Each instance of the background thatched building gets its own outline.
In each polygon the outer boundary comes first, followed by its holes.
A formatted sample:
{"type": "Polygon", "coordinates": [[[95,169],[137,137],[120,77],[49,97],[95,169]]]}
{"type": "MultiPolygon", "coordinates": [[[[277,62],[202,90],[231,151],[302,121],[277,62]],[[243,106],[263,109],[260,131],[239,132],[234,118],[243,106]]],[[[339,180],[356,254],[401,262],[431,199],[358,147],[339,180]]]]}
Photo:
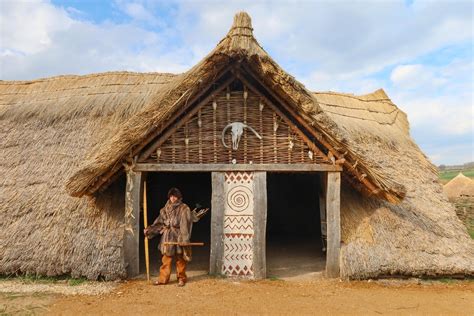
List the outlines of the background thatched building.
{"type": "MultiPolygon", "coordinates": [[[[279,126],[263,115],[261,131],[265,133],[266,123],[275,131],[275,145],[266,145],[266,135],[260,144],[246,131],[241,141],[255,161],[243,156],[247,170],[265,172],[273,162],[264,161],[264,157],[272,157],[281,170],[317,170],[322,179],[320,189],[338,193],[338,174],[343,174],[340,188],[340,225],[331,228],[335,234],[327,243],[337,244],[337,253],[331,254],[344,278],[364,278],[388,275],[474,275],[474,244],[445,196],[437,178],[437,171],[410,137],[406,114],[396,107],[382,90],[362,96],[329,92],[312,93],[278,66],[255,40],[248,14],[238,13],[227,35],[208,56],[187,72],[179,75],[151,73],[114,72],[81,76],[62,76],[31,81],[0,81],[0,172],[0,273],[34,273],[48,275],[68,274],[96,278],[117,279],[134,273],[137,251],[130,255],[130,247],[138,243],[138,219],[130,216],[139,213],[140,173],[153,170],[143,166],[148,163],[184,166],[182,159],[199,159],[192,166],[202,164],[215,173],[226,163],[231,171],[239,171],[239,163],[232,165],[234,151],[221,149],[216,130],[228,123],[232,113],[219,116],[221,105],[236,99],[238,104],[256,102],[262,113],[286,118],[278,122],[288,130],[288,142],[276,134],[279,126]],[[201,115],[215,124],[207,133],[214,134],[207,147],[212,155],[202,154],[202,147],[187,147],[206,125],[201,122],[201,115]],[[188,136],[187,122],[198,122],[188,136]],[[295,158],[293,147],[303,154],[295,158]],[[339,232],[341,240],[340,252],[336,236],[339,232]],[[179,148],[172,142],[184,139],[179,148]],[[175,150],[183,150],[182,155],[174,156],[175,150]],[[261,153],[252,152],[251,148],[260,148],[261,153]],[[335,184],[323,186],[326,180],[335,184]],[[212,119],[212,107],[217,114],[212,119]]],[[[211,249],[211,261],[218,262],[221,252],[211,249]]],[[[213,226],[223,218],[216,218],[219,210],[213,209],[213,226]]],[[[338,216],[338,199],[330,206],[338,216]]],[[[320,193],[323,202],[329,192],[320,193]]]]}

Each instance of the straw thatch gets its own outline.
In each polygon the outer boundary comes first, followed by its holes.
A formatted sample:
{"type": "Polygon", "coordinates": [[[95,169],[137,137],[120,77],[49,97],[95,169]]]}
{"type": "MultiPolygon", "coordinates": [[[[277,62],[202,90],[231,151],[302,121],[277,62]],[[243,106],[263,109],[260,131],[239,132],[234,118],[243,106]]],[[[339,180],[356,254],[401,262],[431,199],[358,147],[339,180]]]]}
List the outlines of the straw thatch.
{"type": "Polygon", "coordinates": [[[84,76],[67,76],[24,82],[0,82],[1,156],[1,171],[4,176],[0,183],[0,273],[28,272],[52,275],[70,273],[74,276],[117,278],[124,275],[122,248],[124,203],[124,175],[108,185],[105,175],[122,174],[122,164],[131,159],[142,142],[154,131],[163,127],[171,115],[186,105],[187,101],[230,64],[240,62],[245,64],[282,99],[289,104],[319,133],[347,159],[343,169],[354,168],[379,190],[371,198],[362,194],[368,183],[354,181],[353,175],[346,175],[342,190],[341,205],[343,242],[341,264],[344,277],[361,278],[389,274],[417,275],[430,274],[474,274],[474,245],[443,194],[434,168],[410,137],[406,115],[396,107],[382,90],[363,97],[330,92],[312,93],[284,71],[270,58],[253,37],[250,19],[246,13],[239,13],[229,33],[206,58],[186,73],[177,76],[164,74],[109,73],[84,76]],[[65,184],[73,196],[95,195],[91,198],[72,198],[66,194],[65,184]],[[91,188],[107,187],[101,194],[91,188]]]}
{"type": "Polygon", "coordinates": [[[124,209],[124,180],[120,179],[95,201],[70,197],[65,190],[66,181],[88,153],[113,135],[120,125],[148,102],[152,95],[170,80],[175,75],[159,74],[141,74],[119,72],[82,76],[64,76],[32,81],[0,82],[0,174],[0,273],[26,272],[47,275],[71,274],[75,276],[86,276],[95,280],[98,276],[113,279],[125,276],[121,251],[123,230],[122,227],[124,209]]]}
{"type": "Polygon", "coordinates": [[[235,15],[234,23],[227,35],[208,56],[186,73],[174,79],[172,84],[156,94],[155,99],[140,112],[126,123],[120,133],[116,135],[97,152],[92,153],[79,171],[75,173],[68,183],[67,188],[70,194],[74,196],[92,195],[113,174],[119,172],[124,161],[129,160],[142,148],[142,142],[158,129],[164,125],[169,117],[187,105],[187,101],[209,83],[212,83],[222,70],[232,63],[244,64],[249,68],[270,88],[304,117],[317,133],[322,133],[330,144],[344,156],[348,170],[354,170],[365,179],[362,186],[372,185],[376,188],[367,187],[369,193],[378,195],[388,201],[397,202],[404,196],[405,190],[400,183],[393,181],[392,177],[381,169],[377,162],[354,152],[346,143],[352,136],[345,131],[323,111],[317,100],[310,91],[281,69],[261,47],[253,36],[250,18],[245,12],[235,15]]]}
{"type": "Polygon", "coordinates": [[[445,193],[449,199],[454,199],[463,196],[470,197],[474,197],[474,180],[470,179],[460,172],[457,176],[447,183],[443,187],[445,193]]]}

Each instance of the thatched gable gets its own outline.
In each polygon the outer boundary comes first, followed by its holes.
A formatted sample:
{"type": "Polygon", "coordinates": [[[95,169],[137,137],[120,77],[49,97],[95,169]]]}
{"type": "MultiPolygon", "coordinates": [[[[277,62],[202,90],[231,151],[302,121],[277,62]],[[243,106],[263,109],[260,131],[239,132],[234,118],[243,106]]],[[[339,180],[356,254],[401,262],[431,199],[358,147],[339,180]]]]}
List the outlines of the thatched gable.
{"type": "Polygon", "coordinates": [[[68,192],[73,196],[91,195],[101,188],[106,187],[123,168],[124,163],[132,163],[133,157],[152,140],[152,135],[163,130],[172,123],[170,119],[175,113],[187,106],[189,101],[219,77],[224,75],[229,65],[238,63],[248,72],[252,72],[262,84],[271,89],[282,100],[290,106],[303,118],[314,133],[317,139],[321,139],[332,147],[332,152],[338,159],[345,159],[346,173],[355,187],[371,195],[375,195],[392,202],[397,202],[404,197],[404,189],[402,185],[392,180],[390,174],[386,174],[377,162],[353,151],[347,144],[352,134],[345,133],[343,129],[323,111],[316,98],[301,84],[279,67],[263,49],[253,36],[250,18],[246,13],[240,13],[235,16],[234,23],[227,35],[208,56],[186,73],[177,78],[162,91],[139,113],[128,121],[120,132],[108,142],[104,144],[98,152],[93,152],[81,168],[67,183],[68,192]]]}
{"type": "Polygon", "coordinates": [[[127,163],[149,135],[165,127],[173,113],[183,107],[208,83],[213,81],[230,63],[241,62],[280,98],[293,106],[296,112],[340,154],[344,154],[346,176],[342,186],[341,205],[342,246],[341,251],[341,272],[343,277],[362,278],[384,275],[429,275],[474,274],[474,244],[442,192],[435,169],[411,138],[406,115],[392,103],[382,90],[362,97],[330,92],[312,93],[285,72],[266,54],[253,37],[249,17],[239,13],[230,32],[205,59],[186,73],[179,75],[117,72],[82,76],[65,76],[29,81],[0,82],[0,186],[0,273],[28,272],[49,275],[71,274],[77,276],[119,278],[125,275],[123,256],[124,179],[120,176],[110,183],[103,192],[89,191],[107,172],[119,175],[123,163],[127,163]],[[95,193],[93,197],[73,198],[65,190],[67,182],[70,194],[79,195],[95,193]],[[361,177],[356,179],[350,168],[356,169],[361,177]],[[358,192],[372,192],[372,197],[358,192]],[[395,205],[386,201],[400,201],[395,205]]]}

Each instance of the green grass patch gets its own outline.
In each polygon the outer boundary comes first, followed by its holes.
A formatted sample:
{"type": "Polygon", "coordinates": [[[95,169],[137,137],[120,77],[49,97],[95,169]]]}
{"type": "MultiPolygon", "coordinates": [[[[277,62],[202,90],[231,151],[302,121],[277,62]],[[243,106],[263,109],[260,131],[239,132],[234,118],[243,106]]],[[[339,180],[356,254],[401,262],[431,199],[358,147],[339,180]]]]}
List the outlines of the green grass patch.
{"type": "Polygon", "coordinates": [[[457,282],[458,280],[451,278],[447,277],[445,278],[441,278],[436,281],[438,281],[442,283],[448,284],[452,284],[457,282]]]}
{"type": "Polygon", "coordinates": [[[67,284],[70,286],[77,286],[84,283],[88,280],[84,277],[76,278],[72,278],[66,275],[60,276],[56,276],[52,277],[39,275],[26,274],[22,275],[0,275],[0,281],[5,280],[12,280],[19,281],[25,284],[53,284],[58,283],[67,284]]]}
{"type": "Polygon", "coordinates": [[[467,169],[461,170],[462,169],[448,170],[440,171],[439,173],[439,177],[443,182],[447,182],[455,177],[461,172],[467,177],[474,179],[474,168],[469,168],[471,169],[467,169]]]}
{"type": "Polygon", "coordinates": [[[73,278],[68,280],[68,285],[73,286],[81,285],[82,284],[88,280],[85,278],[73,278]]]}
{"type": "Polygon", "coordinates": [[[474,229],[468,229],[468,232],[471,238],[474,239],[474,229]]]}

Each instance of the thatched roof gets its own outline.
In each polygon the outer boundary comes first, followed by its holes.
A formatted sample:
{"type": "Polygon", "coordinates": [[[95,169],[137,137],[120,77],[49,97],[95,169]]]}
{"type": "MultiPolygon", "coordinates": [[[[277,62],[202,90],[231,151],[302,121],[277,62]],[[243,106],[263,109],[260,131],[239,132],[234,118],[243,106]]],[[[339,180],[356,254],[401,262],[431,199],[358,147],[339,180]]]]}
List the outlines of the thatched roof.
{"type": "Polygon", "coordinates": [[[445,194],[451,199],[456,198],[462,196],[470,196],[474,197],[474,180],[465,176],[461,171],[457,176],[447,183],[443,187],[445,194]]]}
{"type": "Polygon", "coordinates": [[[47,275],[58,275],[69,273],[75,276],[83,275],[93,279],[100,275],[113,279],[124,275],[123,259],[121,255],[124,186],[121,179],[92,204],[86,199],[71,198],[65,191],[66,180],[71,176],[86,155],[113,135],[124,121],[141,109],[158,90],[175,76],[166,74],[140,74],[124,72],[112,72],[83,76],[65,76],[29,81],[0,81],[0,178],[0,273],[26,272],[47,275]],[[120,193],[112,198],[117,189],[120,193]]]}
{"type": "MultiPolygon", "coordinates": [[[[240,13],[235,16],[234,23],[227,35],[208,56],[186,73],[176,78],[161,91],[157,93],[152,101],[144,107],[142,111],[128,121],[119,133],[102,145],[100,150],[91,153],[82,166],[69,181],[67,187],[70,194],[74,196],[92,195],[114,174],[121,171],[123,163],[136,155],[150,135],[165,125],[170,116],[181,109],[191,97],[199,92],[200,88],[213,81],[222,69],[233,62],[244,63],[256,73],[265,84],[275,90],[278,95],[295,109],[313,128],[315,133],[321,134],[345,160],[346,170],[354,172],[361,184],[358,188],[365,188],[368,192],[392,202],[398,202],[405,194],[403,186],[399,183],[393,181],[391,175],[384,172],[377,161],[366,156],[364,151],[356,152],[349,145],[354,137],[335,121],[324,111],[317,98],[300,83],[280,68],[263,49],[253,36],[250,18],[246,13],[240,13]]],[[[379,133],[376,129],[371,133],[379,133]]]]}
{"type": "Polygon", "coordinates": [[[106,191],[94,194],[94,198],[74,198],[67,194],[65,187],[74,195],[89,195],[88,189],[110,170],[121,165],[133,154],[136,147],[148,134],[165,124],[167,119],[220,70],[236,60],[245,61],[260,78],[286,101],[339,151],[345,152],[349,167],[355,165],[382,193],[366,198],[353,189],[364,183],[344,182],[341,200],[342,231],[344,244],[341,254],[342,272],[345,277],[371,277],[383,274],[474,274],[474,245],[443,194],[435,169],[411,138],[406,117],[381,90],[364,96],[327,92],[312,93],[281,69],[265,52],[253,37],[249,17],[239,13],[230,32],[204,60],[182,75],[113,72],[83,76],[65,76],[29,81],[0,81],[0,171],[3,176],[0,181],[0,273],[24,272],[54,275],[67,273],[95,278],[100,275],[112,279],[125,276],[122,250],[124,201],[124,179],[120,178],[109,185],[106,191]],[[402,201],[397,205],[383,200],[402,201]]]}

